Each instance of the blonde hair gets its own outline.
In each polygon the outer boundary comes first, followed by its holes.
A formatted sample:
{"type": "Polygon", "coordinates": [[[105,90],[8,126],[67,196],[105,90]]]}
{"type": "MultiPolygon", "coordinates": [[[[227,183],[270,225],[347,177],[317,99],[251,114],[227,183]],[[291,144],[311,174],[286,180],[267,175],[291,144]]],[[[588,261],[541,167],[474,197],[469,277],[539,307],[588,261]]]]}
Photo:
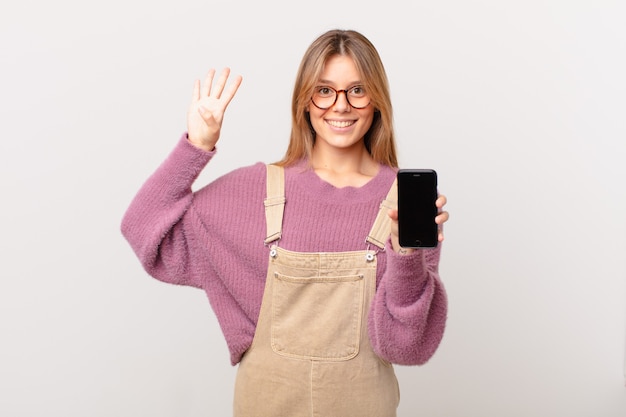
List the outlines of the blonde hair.
{"type": "Polygon", "coordinates": [[[292,124],[290,140],[285,156],[276,165],[289,166],[304,158],[310,159],[315,140],[315,132],[310,122],[309,114],[306,110],[310,102],[313,90],[327,61],[334,56],[339,55],[351,57],[362,77],[363,84],[375,109],[372,125],[364,137],[366,148],[376,162],[393,167],[398,167],[393,122],[392,107],[387,76],[383,64],[377,51],[371,42],[364,35],[352,30],[331,30],[318,37],[309,47],[304,55],[297,73],[292,100],[292,124]]]}

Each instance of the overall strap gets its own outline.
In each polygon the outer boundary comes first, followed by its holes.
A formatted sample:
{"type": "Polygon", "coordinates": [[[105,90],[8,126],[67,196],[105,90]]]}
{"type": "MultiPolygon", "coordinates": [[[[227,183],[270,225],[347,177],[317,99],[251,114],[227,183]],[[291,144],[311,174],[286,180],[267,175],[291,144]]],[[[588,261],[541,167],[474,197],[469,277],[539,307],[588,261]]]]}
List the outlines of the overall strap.
{"type": "Polygon", "coordinates": [[[366,239],[366,242],[370,243],[384,250],[386,242],[391,232],[391,220],[388,215],[388,209],[397,209],[397,180],[394,181],[385,199],[381,202],[377,216],[370,232],[366,239]]]}
{"type": "Polygon", "coordinates": [[[264,241],[266,245],[272,242],[280,239],[282,232],[282,222],[285,202],[284,189],[284,171],[283,167],[269,164],[267,166],[266,197],[264,201],[266,220],[266,237],[264,241]]]}

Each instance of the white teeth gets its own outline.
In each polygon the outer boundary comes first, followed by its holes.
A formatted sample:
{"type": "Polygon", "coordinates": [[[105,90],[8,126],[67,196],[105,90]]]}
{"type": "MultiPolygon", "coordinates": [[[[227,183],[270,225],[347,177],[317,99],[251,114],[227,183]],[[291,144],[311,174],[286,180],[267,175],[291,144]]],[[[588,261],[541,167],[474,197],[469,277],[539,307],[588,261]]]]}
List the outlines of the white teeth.
{"type": "Polygon", "coordinates": [[[355,123],[353,122],[355,121],[335,121],[329,120],[328,123],[334,127],[343,128],[350,126],[355,123]]]}

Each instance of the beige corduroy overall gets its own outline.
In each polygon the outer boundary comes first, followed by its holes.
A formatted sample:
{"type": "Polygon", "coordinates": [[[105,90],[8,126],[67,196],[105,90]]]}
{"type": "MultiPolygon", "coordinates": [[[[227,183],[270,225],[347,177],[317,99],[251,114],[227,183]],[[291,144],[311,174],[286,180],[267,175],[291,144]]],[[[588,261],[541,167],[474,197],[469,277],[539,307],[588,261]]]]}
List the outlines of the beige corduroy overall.
{"type": "Polygon", "coordinates": [[[391,229],[387,210],[395,205],[396,187],[394,183],[386,199],[381,204],[377,218],[366,241],[378,249],[335,253],[297,253],[276,246],[282,232],[282,219],[285,202],[283,168],[268,164],[266,209],[267,227],[266,245],[271,245],[269,264],[262,304],[253,341],[239,365],[235,387],[234,417],[395,417],[399,399],[398,384],[392,365],[378,357],[373,351],[368,337],[367,324],[368,311],[376,289],[376,252],[382,249],[391,229]]]}

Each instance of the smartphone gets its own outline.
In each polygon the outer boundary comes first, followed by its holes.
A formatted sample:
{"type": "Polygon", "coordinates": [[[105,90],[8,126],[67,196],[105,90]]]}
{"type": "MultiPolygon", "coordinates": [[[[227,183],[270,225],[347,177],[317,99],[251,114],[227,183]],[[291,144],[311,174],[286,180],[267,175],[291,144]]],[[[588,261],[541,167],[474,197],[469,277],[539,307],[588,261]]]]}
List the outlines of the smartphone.
{"type": "Polygon", "coordinates": [[[437,174],[435,170],[429,169],[400,169],[397,174],[398,208],[399,241],[400,247],[411,248],[437,247],[438,242],[438,227],[435,221],[438,211],[435,203],[438,196],[437,185],[437,174]]]}

